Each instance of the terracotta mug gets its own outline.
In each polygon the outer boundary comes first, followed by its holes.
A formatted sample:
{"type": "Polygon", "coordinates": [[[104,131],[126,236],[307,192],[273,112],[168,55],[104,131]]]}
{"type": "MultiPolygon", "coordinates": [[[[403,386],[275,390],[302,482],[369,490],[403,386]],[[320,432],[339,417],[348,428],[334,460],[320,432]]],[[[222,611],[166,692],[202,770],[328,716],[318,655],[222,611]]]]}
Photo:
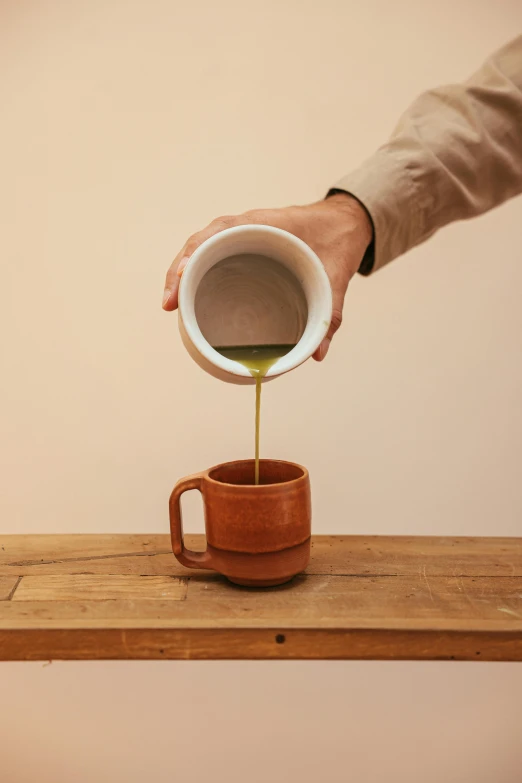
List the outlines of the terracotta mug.
{"type": "Polygon", "coordinates": [[[254,485],[254,459],[225,463],[180,480],[176,485],[170,497],[170,526],[173,552],[180,563],[190,568],[216,570],[238,585],[263,587],[283,584],[305,569],[310,558],[311,512],[310,484],[308,471],[298,464],[274,460],[260,460],[260,485],[254,485]],[[207,546],[205,552],[195,552],[186,548],[184,543],[180,500],[182,493],[195,488],[201,492],[204,505],[207,546]]]}

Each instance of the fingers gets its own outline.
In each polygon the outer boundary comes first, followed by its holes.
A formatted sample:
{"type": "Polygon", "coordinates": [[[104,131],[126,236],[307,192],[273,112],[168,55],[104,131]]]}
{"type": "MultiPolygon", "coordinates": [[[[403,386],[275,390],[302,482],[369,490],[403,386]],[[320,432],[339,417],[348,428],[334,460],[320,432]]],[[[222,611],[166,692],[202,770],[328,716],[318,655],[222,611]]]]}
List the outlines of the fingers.
{"type": "Polygon", "coordinates": [[[178,296],[179,282],[181,274],[178,274],[178,270],[181,264],[185,265],[192,252],[196,249],[197,245],[192,243],[197,235],[193,236],[188,241],[177,255],[169,268],[166,276],[164,294],[163,293],[162,307],[167,311],[171,311],[177,308],[178,304],[178,296]]]}
{"type": "MultiPolygon", "coordinates": [[[[270,225],[286,229],[300,237],[301,232],[295,229],[301,225],[303,207],[290,207],[283,210],[254,210],[238,216],[226,216],[217,218],[204,229],[192,235],[175,258],[167,272],[162,307],[167,311],[175,310],[178,306],[178,296],[180,279],[187,264],[195,250],[206,240],[227,228],[254,223],[270,225]]],[[[323,361],[327,354],[333,337],[341,325],[344,300],[347,287],[351,274],[347,276],[345,265],[340,263],[334,258],[324,263],[332,285],[333,299],[333,309],[331,322],[327,334],[313,356],[316,361],[323,361]]]]}
{"type": "Polygon", "coordinates": [[[163,309],[167,311],[175,310],[178,305],[178,297],[179,283],[182,273],[195,250],[205,241],[214,235],[230,227],[249,224],[264,224],[287,228],[286,221],[280,219],[280,210],[252,210],[241,215],[235,216],[223,216],[216,219],[204,229],[191,236],[180,252],[176,256],[167,273],[162,303],[163,309]]]}
{"type": "Polygon", "coordinates": [[[171,311],[177,308],[178,298],[179,278],[177,274],[178,265],[183,256],[183,249],[176,257],[169,268],[166,277],[162,303],[163,310],[171,311]]]}
{"type": "Polygon", "coordinates": [[[204,229],[191,236],[182,249],[177,255],[169,268],[166,277],[162,305],[163,309],[167,311],[171,311],[176,309],[178,305],[178,296],[179,282],[183,271],[191,256],[200,245],[210,237],[231,226],[240,224],[241,217],[235,217],[225,216],[216,219],[204,229]]]}
{"type": "Polygon", "coordinates": [[[332,318],[329,329],[326,336],[321,343],[319,347],[313,355],[313,358],[317,361],[323,361],[327,354],[333,337],[340,327],[342,323],[342,311],[343,301],[335,303],[335,295],[334,297],[334,306],[332,314],[332,318]]]}

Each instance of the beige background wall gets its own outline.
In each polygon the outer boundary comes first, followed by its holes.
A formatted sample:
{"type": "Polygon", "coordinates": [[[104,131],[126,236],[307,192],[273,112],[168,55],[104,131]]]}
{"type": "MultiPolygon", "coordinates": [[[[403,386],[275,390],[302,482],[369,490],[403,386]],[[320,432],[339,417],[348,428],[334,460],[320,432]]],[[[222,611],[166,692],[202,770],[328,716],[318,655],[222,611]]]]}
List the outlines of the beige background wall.
{"type": "MultiPolygon", "coordinates": [[[[164,271],[185,237],[218,214],[314,199],[385,139],[403,108],[423,88],[463,78],[522,26],[519,0],[403,1],[289,0],[242,1],[3,0],[0,4],[0,328],[2,381],[0,387],[0,532],[166,532],[166,499],[175,478],[219,461],[252,453],[252,390],[221,385],[193,366],[180,344],[175,317],[160,311],[164,271]]],[[[515,665],[165,663],[1,664],[0,779],[3,783],[125,783],[181,781],[369,783],[516,783],[522,774],[522,668],[515,665]]],[[[301,460],[312,472],[316,532],[520,535],[522,514],[521,199],[471,223],[455,225],[371,279],[353,281],[343,327],[324,366],[311,363],[266,388],[262,448],[265,455],[301,460]]],[[[191,530],[202,524],[197,499],[190,499],[191,530]]]]}

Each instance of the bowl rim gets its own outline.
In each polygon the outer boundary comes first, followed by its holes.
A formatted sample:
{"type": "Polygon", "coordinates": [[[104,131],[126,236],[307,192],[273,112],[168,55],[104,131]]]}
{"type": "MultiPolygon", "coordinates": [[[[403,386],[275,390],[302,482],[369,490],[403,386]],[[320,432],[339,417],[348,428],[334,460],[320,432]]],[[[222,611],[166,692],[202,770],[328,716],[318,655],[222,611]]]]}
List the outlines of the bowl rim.
{"type": "MultiPolygon", "coordinates": [[[[247,368],[223,356],[212,347],[202,334],[195,315],[194,302],[189,296],[190,283],[195,273],[198,261],[217,244],[225,243],[230,236],[269,233],[291,243],[314,268],[319,281],[318,295],[319,307],[319,316],[306,340],[300,339],[296,346],[270,368],[263,380],[283,374],[297,367],[310,358],[319,346],[329,330],[332,316],[333,302],[330,281],[322,263],[314,251],[300,238],[282,229],[262,224],[246,224],[224,229],[203,242],[194,252],[187,263],[180,281],[179,294],[179,314],[188,337],[198,352],[212,365],[224,372],[237,376],[254,379],[247,368]]],[[[222,259],[216,259],[216,264],[222,259]]]]}

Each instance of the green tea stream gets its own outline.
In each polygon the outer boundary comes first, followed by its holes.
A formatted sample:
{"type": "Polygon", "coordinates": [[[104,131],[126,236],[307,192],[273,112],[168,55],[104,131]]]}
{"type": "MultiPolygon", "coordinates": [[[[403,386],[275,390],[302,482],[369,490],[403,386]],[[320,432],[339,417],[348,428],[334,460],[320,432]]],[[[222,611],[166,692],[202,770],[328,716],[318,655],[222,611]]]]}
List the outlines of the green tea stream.
{"type": "Polygon", "coordinates": [[[255,432],[255,484],[259,484],[259,448],[261,393],[262,380],[273,365],[296,346],[282,343],[281,345],[261,345],[245,346],[215,347],[215,350],[226,358],[237,362],[247,368],[256,381],[255,432]]]}

